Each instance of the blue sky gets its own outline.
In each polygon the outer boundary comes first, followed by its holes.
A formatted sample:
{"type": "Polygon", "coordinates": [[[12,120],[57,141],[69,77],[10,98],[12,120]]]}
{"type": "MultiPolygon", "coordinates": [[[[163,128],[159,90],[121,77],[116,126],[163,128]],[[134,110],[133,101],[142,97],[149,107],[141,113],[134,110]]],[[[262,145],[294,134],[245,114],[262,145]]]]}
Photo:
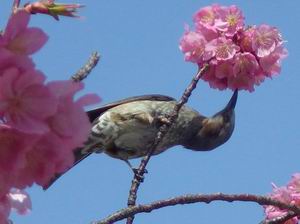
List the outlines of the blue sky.
{"type": "MultiPolygon", "coordinates": [[[[265,194],[271,191],[271,182],[281,185],[286,184],[292,173],[299,172],[300,118],[300,75],[299,60],[300,56],[299,29],[298,24],[300,20],[298,1],[273,1],[269,0],[237,1],[223,1],[217,2],[224,5],[236,4],[243,10],[247,24],[257,24],[266,23],[278,27],[287,41],[286,46],[290,55],[283,63],[282,73],[271,80],[267,80],[252,93],[241,91],[236,109],[236,127],[233,136],[226,144],[211,152],[194,152],[175,147],[161,155],[152,158],[148,167],[149,172],[139,191],[138,204],[188,193],[244,193],[265,194]]],[[[91,52],[97,50],[102,56],[100,63],[87,80],[84,93],[97,93],[103,98],[102,104],[134,95],[157,93],[179,98],[196,71],[195,65],[184,62],[182,53],[178,50],[178,42],[184,30],[184,23],[192,24],[192,16],[199,8],[216,2],[209,1],[181,0],[149,1],[137,0],[125,1],[81,0],[87,6],[79,13],[86,18],[80,20],[63,18],[58,22],[47,16],[33,16],[30,25],[42,27],[50,37],[45,47],[33,57],[38,68],[45,72],[49,80],[68,79],[86,60],[91,52]]],[[[41,223],[45,224],[62,223],[86,224],[104,217],[126,205],[132,174],[126,164],[102,154],[90,157],[64,176],[46,192],[36,186],[28,190],[31,195],[33,203],[33,212],[25,217],[13,215],[13,220],[18,224],[41,223]]],[[[167,208],[148,214],[141,214],[136,217],[136,223],[192,224],[197,223],[213,223],[250,224],[257,223],[263,219],[263,210],[255,204],[245,203],[219,203],[197,204],[167,208]]],[[[220,91],[209,88],[207,83],[201,82],[191,98],[188,104],[205,115],[211,115],[222,108],[230,97],[232,91],[220,91]]],[[[0,11],[0,27],[4,27],[10,10],[10,1],[2,1],[0,11]]],[[[132,161],[136,166],[139,160],[132,161]]]]}

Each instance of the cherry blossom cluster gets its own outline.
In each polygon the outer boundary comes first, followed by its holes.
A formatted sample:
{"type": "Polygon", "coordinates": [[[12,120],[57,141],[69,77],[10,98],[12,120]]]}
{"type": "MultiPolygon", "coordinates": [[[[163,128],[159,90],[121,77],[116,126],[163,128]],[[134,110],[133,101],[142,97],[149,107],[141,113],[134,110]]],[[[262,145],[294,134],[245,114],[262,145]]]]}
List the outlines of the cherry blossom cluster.
{"type": "Polygon", "coordinates": [[[264,24],[257,26],[244,27],[244,17],[241,10],[237,6],[233,5],[228,7],[217,5],[213,5],[202,8],[195,14],[193,19],[195,28],[194,32],[188,26],[180,42],[180,49],[184,54],[185,60],[195,63],[201,66],[208,64],[208,70],[203,74],[202,79],[208,82],[211,87],[222,90],[228,88],[233,90],[238,89],[243,89],[251,92],[254,91],[254,85],[258,85],[263,82],[266,77],[270,77],[280,73],[281,67],[281,60],[287,56],[287,51],[283,45],[284,42],[279,31],[274,27],[264,24]]]}
{"type": "MultiPolygon", "coordinates": [[[[290,181],[287,185],[282,187],[277,187],[274,183],[273,186],[273,191],[270,196],[274,199],[281,201],[287,204],[295,205],[300,206],[300,173],[295,173],[290,181]]],[[[265,206],[266,221],[267,220],[272,220],[276,218],[283,217],[289,212],[286,210],[282,210],[276,207],[272,206],[265,206]]],[[[284,223],[285,224],[298,224],[298,221],[300,221],[299,217],[295,216],[284,223]]]]}
{"type": "Polygon", "coordinates": [[[70,167],[73,162],[73,151],[76,147],[80,147],[87,138],[91,126],[83,107],[99,101],[99,97],[92,94],[86,95],[76,100],[73,99],[75,94],[83,88],[83,84],[70,81],[59,81],[45,82],[46,78],[42,71],[37,70],[32,60],[31,55],[39,50],[46,42],[48,37],[40,28],[28,27],[30,14],[24,10],[20,10],[11,16],[4,31],[0,36],[0,162],[0,223],[5,223],[11,208],[18,208],[19,213],[23,214],[30,209],[30,201],[28,195],[19,189],[23,189],[35,183],[42,186],[47,184],[56,173],[61,173],[70,167]]]}

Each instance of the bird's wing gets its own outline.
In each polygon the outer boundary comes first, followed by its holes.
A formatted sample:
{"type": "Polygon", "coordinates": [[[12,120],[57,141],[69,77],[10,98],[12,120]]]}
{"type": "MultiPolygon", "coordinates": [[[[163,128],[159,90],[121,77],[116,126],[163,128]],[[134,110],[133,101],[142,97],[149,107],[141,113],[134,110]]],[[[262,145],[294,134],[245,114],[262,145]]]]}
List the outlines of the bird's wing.
{"type": "MultiPolygon", "coordinates": [[[[111,103],[107,104],[103,106],[86,112],[88,116],[91,123],[98,117],[102,114],[109,109],[110,109],[119,105],[131,102],[144,100],[161,101],[175,101],[175,99],[171,97],[157,94],[151,94],[153,95],[148,95],[136,96],[128,98],[111,103]]],[[[69,169],[62,173],[56,174],[50,181],[47,185],[43,186],[43,189],[46,190],[61,176],[70,169],[79,163],[84,159],[93,153],[90,152],[86,153],[82,153],[82,148],[79,148],[74,150],[74,158],[75,156],[74,164],[69,169]]],[[[137,114],[133,117],[139,120],[142,122],[146,122],[150,119],[149,118],[145,116],[142,115],[144,114],[137,114]]]]}
{"type": "Polygon", "coordinates": [[[90,120],[90,122],[92,122],[98,117],[102,114],[109,109],[110,109],[119,105],[136,101],[148,100],[155,101],[175,101],[177,100],[173,98],[168,96],[156,94],[149,94],[151,95],[146,95],[136,96],[128,98],[104,105],[104,106],[91,110],[87,111],[87,114],[90,120]]]}

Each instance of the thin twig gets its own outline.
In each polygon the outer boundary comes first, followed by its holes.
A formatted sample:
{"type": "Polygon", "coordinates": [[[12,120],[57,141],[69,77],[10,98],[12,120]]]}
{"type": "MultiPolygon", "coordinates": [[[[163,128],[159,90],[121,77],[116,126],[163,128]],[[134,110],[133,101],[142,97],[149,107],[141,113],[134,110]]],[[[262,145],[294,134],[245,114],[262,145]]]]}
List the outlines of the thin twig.
{"type": "MultiPolygon", "coordinates": [[[[188,100],[192,92],[196,87],[199,80],[208,67],[207,63],[201,69],[199,68],[197,73],[189,85],[185,90],[180,100],[176,104],[171,114],[167,117],[168,121],[160,127],[154,142],[150,148],[149,152],[147,154],[142,160],[136,173],[132,181],[132,184],[129,193],[128,201],[127,203],[128,207],[134,206],[136,203],[137,196],[137,192],[141,182],[143,181],[143,178],[145,173],[145,169],[152,155],[156,148],[163,138],[168,131],[171,126],[177,118],[179,112],[182,107],[188,100]]],[[[132,224],[133,222],[134,217],[132,216],[127,219],[127,224],[132,224]]]]}
{"type": "Polygon", "coordinates": [[[12,13],[15,13],[19,7],[20,3],[20,0],[14,0],[12,8],[12,13]]]}
{"type": "Polygon", "coordinates": [[[93,52],[85,65],[81,68],[73,75],[72,75],[71,79],[76,82],[79,82],[86,78],[92,70],[97,64],[100,58],[100,56],[98,52],[93,52]]]}
{"type": "Polygon", "coordinates": [[[295,217],[296,215],[297,217],[297,213],[293,212],[294,211],[289,211],[286,215],[279,217],[277,217],[273,219],[269,220],[265,220],[260,223],[261,224],[282,224],[291,219],[295,217]]]}
{"type": "Polygon", "coordinates": [[[272,205],[277,207],[281,209],[286,209],[294,212],[295,213],[300,215],[300,208],[294,205],[288,204],[278,201],[266,196],[253,195],[249,194],[229,194],[218,193],[212,194],[207,195],[203,194],[194,194],[184,195],[163,200],[156,201],[149,204],[139,205],[134,206],[125,208],[120,210],[116,212],[104,219],[100,221],[93,222],[93,224],[111,224],[135,215],[139,213],[148,213],[154,210],[162,208],[176,205],[180,205],[196,203],[202,202],[207,204],[214,201],[221,201],[232,202],[239,201],[248,202],[252,202],[256,203],[260,205],[272,205]]]}

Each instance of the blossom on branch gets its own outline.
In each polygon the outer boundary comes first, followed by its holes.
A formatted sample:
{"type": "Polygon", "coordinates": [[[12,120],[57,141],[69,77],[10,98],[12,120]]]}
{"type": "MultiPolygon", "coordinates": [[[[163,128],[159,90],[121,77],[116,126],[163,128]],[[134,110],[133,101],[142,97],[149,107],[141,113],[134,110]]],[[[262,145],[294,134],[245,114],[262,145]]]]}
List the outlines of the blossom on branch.
{"type": "Polygon", "coordinates": [[[12,54],[21,55],[30,55],[36,52],[47,42],[48,38],[46,34],[40,29],[35,27],[28,27],[28,25],[30,18],[29,14],[23,10],[19,10],[15,15],[11,17],[9,21],[2,36],[0,34],[0,47],[2,50],[6,50],[12,54]]]}
{"type": "MultiPolygon", "coordinates": [[[[270,195],[270,197],[276,200],[278,200],[287,204],[296,205],[296,206],[300,206],[300,173],[295,173],[292,177],[291,181],[286,185],[288,186],[278,187],[274,184],[273,185],[273,191],[270,195]]],[[[268,205],[270,206],[264,206],[266,216],[266,220],[274,220],[272,219],[283,217],[288,214],[288,210],[282,210],[274,206],[268,205]]],[[[286,224],[297,224],[300,220],[298,216],[296,216],[283,223],[286,224]]]]}
{"type": "Polygon", "coordinates": [[[10,17],[4,32],[0,34],[0,144],[0,223],[7,223],[7,218],[11,210],[15,209],[20,214],[26,214],[31,208],[30,196],[21,190],[34,184],[45,186],[55,174],[63,172],[73,164],[74,158],[73,150],[82,145],[88,136],[91,126],[83,107],[100,101],[99,97],[93,94],[87,94],[74,101],[76,93],[84,88],[83,83],[76,83],[72,81],[54,81],[46,83],[46,77],[41,71],[37,70],[30,56],[41,48],[47,42],[48,37],[41,29],[28,27],[30,14],[24,10],[19,10],[10,17]]]}
{"type": "Polygon", "coordinates": [[[193,19],[195,28],[195,31],[188,29],[181,38],[179,46],[184,55],[185,60],[198,64],[200,67],[207,63],[210,67],[203,76],[202,79],[208,82],[212,88],[217,88],[221,90],[228,88],[233,90],[238,89],[243,89],[251,92],[254,91],[254,85],[258,85],[265,80],[266,77],[270,78],[274,75],[279,74],[281,69],[281,60],[287,56],[287,51],[283,45],[284,42],[278,29],[265,24],[258,26],[244,27],[244,17],[240,9],[234,5],[227,7],[214,4],[214,5],[205,7],[201,9],[195,14],[193,19]]]}

